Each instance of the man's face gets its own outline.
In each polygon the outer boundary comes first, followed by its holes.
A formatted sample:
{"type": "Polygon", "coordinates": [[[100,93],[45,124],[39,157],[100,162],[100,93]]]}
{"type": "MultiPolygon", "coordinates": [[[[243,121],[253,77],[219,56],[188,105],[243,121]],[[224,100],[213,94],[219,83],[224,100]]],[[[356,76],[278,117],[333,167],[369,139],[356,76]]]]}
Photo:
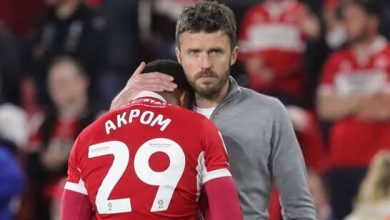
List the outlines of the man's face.
{"type": "Polygon", "coordinates": [[[348,4],[344,9],[344,21],[347,33],[347,37],[349,42],[351,43],[355,43],[365,39],[367,34],[367,24],[368,16],[359,6],[351,4],[348,4]]]}
{"type": "Polygon", "coordinates": [[[63,62],[58,64],[51,68],[49,72],[48,79],[48,87],[50,96],[57,107],[62,107],[67,105],[71,105],[81,98],[86,96],[87,93],[88,83],[87,79],[77,72],[79,71],[71,64],[67,62],[63,62]]]}
{"type": "Polygon", "coordinates": [[[203,32],[195,33],[185,32],[180,35],[179,46],[176,50],[176,55],[183,68],[187,78],[192,87],[194,87],[196,94],[207,99],[212,98],[218,98],[223,90],[228,88],[228,79],[231,65],[235,63],[238,53],[238,48],[231,49],[229,38],[224,32],[219,31],[212,33],[207,33],[203,32]]]}

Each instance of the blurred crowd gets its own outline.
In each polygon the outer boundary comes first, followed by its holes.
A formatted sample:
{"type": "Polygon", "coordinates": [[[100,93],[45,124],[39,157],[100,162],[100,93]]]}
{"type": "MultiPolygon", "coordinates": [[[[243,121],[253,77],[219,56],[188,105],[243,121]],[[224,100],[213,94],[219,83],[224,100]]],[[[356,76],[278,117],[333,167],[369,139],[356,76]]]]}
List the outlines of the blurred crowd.
{"type": "MultiPolygon", "coordinates": [[[[310,188],[320,220],[369,220],[390,220],[390,43],[390,0],[218,0],[235,11],[239,32],[240,62],[232,67],[232,74],[241,85],[278,98],[285,104],[292,121],[306,161],[310,188]]],[[[58,205],[66,175],[67,159],[73,142],[78,133],[109,107],[112,98],[124,86],[139,62],[163,58],[175,59],[175,31],[176,19],[183,7],[198,0],[1,0],[0,6],[0,219],[37,220],[58,219],[58,205]]],[[[278,192],[276,188],[271,199],[270,214],[272,220],[281,220],[278,192]]]]}

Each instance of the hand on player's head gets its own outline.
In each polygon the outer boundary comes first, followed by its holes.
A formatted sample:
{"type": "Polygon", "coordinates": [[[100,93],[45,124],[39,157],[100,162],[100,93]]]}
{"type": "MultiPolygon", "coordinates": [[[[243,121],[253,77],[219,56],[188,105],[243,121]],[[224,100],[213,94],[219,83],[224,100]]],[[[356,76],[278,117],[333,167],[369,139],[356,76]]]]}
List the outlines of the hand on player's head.
{"type": "Polygon", "coordinates": [[[173,82],[173,77],[159,72],[153,72],[141,74],[145,67],[145,63],[141,61],[141,63],[130,78],[127,83],[124,89],[122,89],[120,93],[115,97],[111,104],[110,110],[112,110],[122,106],[126,104],[137,95],[140,91],[149,91],[160,92],[167,91],[172,92],[178,86],[173,82]]]}

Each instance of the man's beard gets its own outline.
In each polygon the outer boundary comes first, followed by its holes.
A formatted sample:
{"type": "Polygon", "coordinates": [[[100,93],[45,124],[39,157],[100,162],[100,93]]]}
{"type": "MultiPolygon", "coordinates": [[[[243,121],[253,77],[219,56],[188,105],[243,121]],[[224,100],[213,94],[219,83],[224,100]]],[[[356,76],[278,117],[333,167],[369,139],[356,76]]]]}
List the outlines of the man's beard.
{"type": "Polygon", "coordinates": [[[368,39],[369,39],[369,35],[366,30],[362,31],[361,32],[361,33],[356,35],[356,36],[348,38],[347,41],[348,39],[348,44],[351,45],[352,45],[364,42],[365,41],[368,39]]]}
{"type": "MultiPolygon", "coordinates": [[[[228,80],[229,74],[225,74],[220,76],[215,72],[211,70],[204,70],[206,71],[201,71],[195,74],[195,75],[192,82],[190,82],[195,91],[198,96],[208,99],[213,99],[217,98],[220,94],[223,88],[226,84],[228,80]],[[214,78],[212,82],[207,84],[203,83],[202,84],[198,83],[197,82],[198,79],[205,76],[214,78]]],[[[230,67],[227,71],[228,72],[230,71],[230,67]]]]}

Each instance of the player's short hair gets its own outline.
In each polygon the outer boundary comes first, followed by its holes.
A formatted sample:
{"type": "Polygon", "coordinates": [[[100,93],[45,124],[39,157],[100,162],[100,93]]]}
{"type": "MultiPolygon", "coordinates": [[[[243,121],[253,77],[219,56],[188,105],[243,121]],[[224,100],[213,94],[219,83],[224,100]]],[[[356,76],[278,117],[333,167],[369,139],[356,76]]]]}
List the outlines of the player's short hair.
{"type": "Polygon", "coordinates": [[[228,36],[230,41],[231,46],[232,50],[236,44],[236,34],[237,30],[235,17],[233,11],[229,8],[223,4],[218,3],[213,1],[202,1],[185,7],[182,12],[177,21],[176,28],[176,35],[175,33],[177,47],[181,46],[179,40],[181,34],[185,32],[195,33],[204,32],[209,33],[213,33],[218,31],[222,31],[228,36]]]}
{"type": "Polygon", "coordinates": [[[179,90],[186,91],[193,93],[193,89],[186,79],[184,71],[181,65],[181,64],[176,61],[172,60],[165,60],[161,59],[163,60],[155,60],[147,63],[144,68],[143,73],[155,72],[159,72],[164,73],[173,77],[174,78],[173,82],[177,84],[177,87],[179,90]]]}
{"type": "Polygon", "coordinates": [[[350,4],[355,5],[356,5],[362,9],[363,9],[363,11],[369,15],[374,15],[379,17],[381,13],[381,8],[377,0],[349,0],[351,1],[347,1],[346,5],[350,4]]]}

